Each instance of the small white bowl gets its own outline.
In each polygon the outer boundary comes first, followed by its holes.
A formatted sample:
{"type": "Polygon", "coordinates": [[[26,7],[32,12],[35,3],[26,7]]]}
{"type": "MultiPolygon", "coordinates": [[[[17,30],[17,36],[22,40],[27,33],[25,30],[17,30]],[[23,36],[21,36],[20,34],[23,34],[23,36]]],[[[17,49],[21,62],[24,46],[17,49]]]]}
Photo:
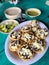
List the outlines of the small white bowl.
{"type": "Polygon", "coordinates": [[[26,10],[26,14],[30,17],[36,17],[40,15],[41,13],[41,11],[39,9],[35,8],[30,8],[26,10]],[[28,11],[32,11],[30,10],[35,11],[39,14],[38,15],[32,16],[27,13],[28,11]]]}
{"type": "Polygon", "coordinates": [[[4,13],[5,13],[6,18],[11,19],[16,19],[21,17],[21,9],[18,7],[13,7],[6,9],[4,13]]]}
{"type": "MultiPolygon", "coordinates": [[[[9,20],[5,20],[0,23],[0,25],[4,23],[5,23],[5,25],[9,23],[7,22],[11,22],[9,21],[16,23],[17,23],[18,26],[19,22],[15,20],[11,20],[13,19],[9,20]]],[[[7,33],[0,31],[0,33],[5,34],[9,34],[12,30],[8,33],[7,33]]],[[[14,29],[14,28],[13,27],[13,29],[14,29]]]]}

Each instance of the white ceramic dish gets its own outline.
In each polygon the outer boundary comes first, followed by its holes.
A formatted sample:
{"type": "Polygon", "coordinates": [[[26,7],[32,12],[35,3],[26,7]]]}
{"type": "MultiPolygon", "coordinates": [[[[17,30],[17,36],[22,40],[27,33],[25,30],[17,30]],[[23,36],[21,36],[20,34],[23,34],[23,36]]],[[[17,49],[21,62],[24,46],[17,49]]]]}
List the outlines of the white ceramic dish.
{"type": "MultiPolygon", "coordinates": [[[[42,57],[43,57],[43,56],[46,52],[48,48],[49,40],[48,42],[49,39],[49,35],[46,39],[47,44],[44,52],[39,54],[36,54],[35,57],[27,61],[23,61],[18,58],[19,57],[15,58],[9,53],[9,47],[8,49],[9,42],[10,40],[8,35],[6,42],[5,43],[5,53],[7,57],[13,64],[20,65],[27,65],[32,64],[36,62],[42,57]]],[[[20,24],[12,30],[12,32],[19,29],[25,25],[29,24],[29,21],[25,21],[27,22],[24,22],[20,24]]],[[[40,22],[40,24],[39,24],[42,28],[46,28],[47,30],[47,28],[44,24],[40,22]]]]}
{"type": "Polygon", "coordinates": [[[47,0],[46,2],[46,6],[47,4],[49,7],[49,0],[47,0]]]}
{"type": "Polygon", "coordinates": [[[30,17],[36,17],[40,15],[41,13],[41,11],[39,9],[35,8],[30,8],[26,10],[26,14],[30,17]],[[39,14],[38,15],[32,16],[27,13],[28,11],[32,11],[30,10],[35,11],[39,14]]]}
{"type": "MultiPolygon", "coordinates": [[[[4,23],[7,24],[9,23],[7,22],[11,22],[9,21],[19,24],[19,22],[15,20],[9,19],[11,20],[5,20],[0,23],[0,25],[4,23]]],[[[0,32],[3,34],[9,34],[11,31],[9,33],[5,33],[1,31],[0,32]]]]}
{"type": "Polygon", "coordinates": [[[12,4],[16,5],[18,2],[18,0],[13,1],[15,2],[10,1],[9,0],[10,4],[12,4]]]}
{"type": "Polygon", "coordinates": [[[16,19],[20,17],[21,17],[21,9],[18,7],[12,7],[7,9],[6,9],[4,13],[6,17],[6,18],[11,19],[16,19]]]}

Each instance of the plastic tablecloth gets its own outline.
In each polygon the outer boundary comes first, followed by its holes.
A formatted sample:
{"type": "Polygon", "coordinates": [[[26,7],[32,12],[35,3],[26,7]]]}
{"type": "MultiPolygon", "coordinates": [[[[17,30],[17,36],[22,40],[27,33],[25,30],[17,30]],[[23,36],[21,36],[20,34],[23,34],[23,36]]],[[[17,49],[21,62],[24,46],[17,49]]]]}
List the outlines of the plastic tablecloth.
{"type": "MultiPolygon", "coordinates": [[[[39,16],[34,19],[36,19],[40,20],[42,22],[49,28],[49,5],[48,7],[45,3],[44,5],[43,2],[41,2],[38,0],[38,3],[36,0],[36,2],[32,0],[28,1],[30,0],[24,0],[20,2],[16,5],[12,4],[11,4],[8,2],[3,3],[0,8],[0,23],[1,21],[1,20],[5,20],[6,18],[4,14],[4,12],[7,8],[12,7],[16,7],[16,6],[21,8],[25,10],[29,8],[39,8],[42,12],[43,13],[39,16]]],[[[0,31],[0,65],[15,65],[11,63],[7,58],[5,54],[5,49],[4,48],[6,39],[8,35],[9,34],[2,34],[0,31]]],[[[30,65],[49,65],[49,47],[47,51],[45,54],[40,60],[33,64],[30,65]]],[[[25,13],[25,12],[24,11],[24,13],[25,13]]],[[[29,18],[28,19],[29,21],[29,18]]]]}

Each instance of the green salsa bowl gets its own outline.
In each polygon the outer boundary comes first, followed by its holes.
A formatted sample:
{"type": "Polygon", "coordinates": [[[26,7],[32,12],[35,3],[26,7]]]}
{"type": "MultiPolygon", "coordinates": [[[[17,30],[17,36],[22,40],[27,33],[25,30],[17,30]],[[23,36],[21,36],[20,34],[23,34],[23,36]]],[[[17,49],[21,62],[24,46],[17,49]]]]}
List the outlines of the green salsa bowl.
{"type": "Polygon", "coordinates": [[[40,14],[41,16],[41,11],[39,9],[35,8],[30,8],[26,10],[26,15],[32,18],[35,17],[39,16],[40,14]]]}

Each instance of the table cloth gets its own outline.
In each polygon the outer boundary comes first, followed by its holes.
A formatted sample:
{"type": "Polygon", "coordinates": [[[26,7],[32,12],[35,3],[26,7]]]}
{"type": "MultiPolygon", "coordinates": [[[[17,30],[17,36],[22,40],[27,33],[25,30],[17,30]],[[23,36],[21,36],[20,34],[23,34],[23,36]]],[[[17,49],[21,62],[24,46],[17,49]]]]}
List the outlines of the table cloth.
{"type": "MultiPolygon", "coordinates": [[[[12,7],[16,7],[16,6],[24,9],[25,10],[29,8],[39,8],[42,12],[43,13],[39,16],[34,19],[36,19],[41,21],[42,22],[49,28],[49,6],[48,6],[42,2],[38,0],[39,1],[36,0],[36,2],[32,0],[24,0],[20,2],[16,5],[8,3],[10,2],[4,2],[0,7],[0,23],[1,21],[1,20],[5,20],[6,18],[4,14],[4,12],[7,8],[12,7]]],[[[4,52],[5,49],[4,48],[6,39],[8,35],[9,34],[4,35],[6,34],[2,34],[0,31],[0,65],[15,65],[11,63],[7,58],[5,54],[5,50],[4,52]]],[[[47,51],[45,54],[40,60],[33,64],[30,65],[49,65],[49,47],[47,51]]],[[[30,18],[26,18],[29,20],[30,20],[30,18]]]]}

